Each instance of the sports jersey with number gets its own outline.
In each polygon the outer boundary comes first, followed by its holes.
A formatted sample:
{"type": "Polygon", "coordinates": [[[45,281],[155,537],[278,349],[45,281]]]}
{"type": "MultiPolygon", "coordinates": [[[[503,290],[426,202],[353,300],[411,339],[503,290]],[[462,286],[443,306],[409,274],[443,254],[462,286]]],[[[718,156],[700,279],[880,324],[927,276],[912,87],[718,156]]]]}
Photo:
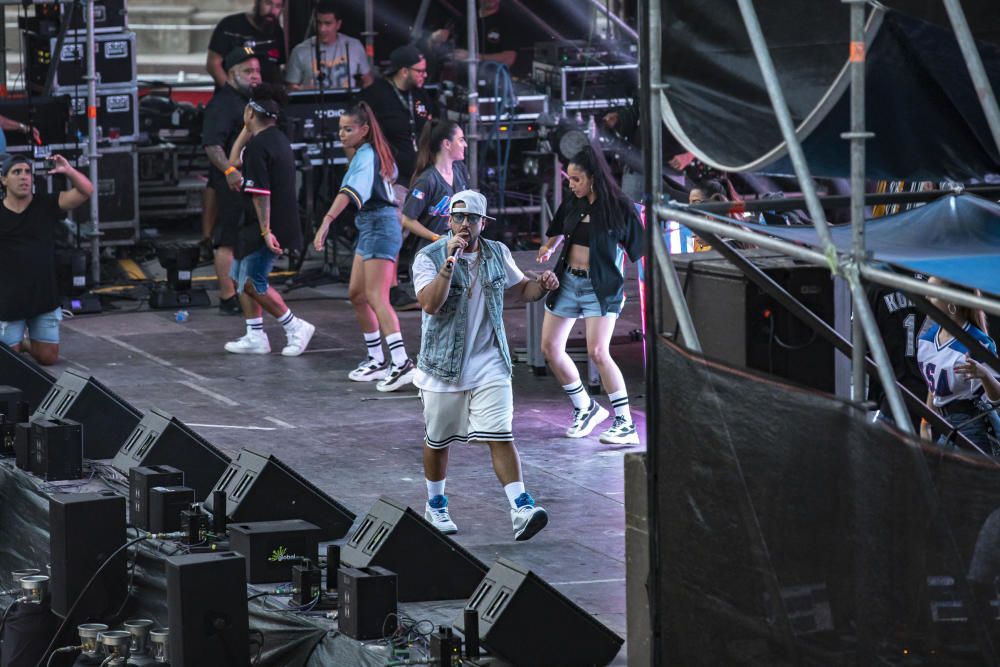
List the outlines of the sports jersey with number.
{"type": "MultiPolygon", "coordinates": [[[[957,400],[969,400],[978,396],[982,391],[982,381],[977,378],[971,378],[956,375],[954,367],[964,363],[969,349],[954,337],[944,345],[939,344],[940,325],[934,324],[919,338],[917,351],[920,370],[933,396],[933,405],[942,406],[957,400]]],[[[993,355],[997,354],[996,344],[989,336],[971,323],[967,323],[963,329],[984,346],[988,348],[993,355]]]]}

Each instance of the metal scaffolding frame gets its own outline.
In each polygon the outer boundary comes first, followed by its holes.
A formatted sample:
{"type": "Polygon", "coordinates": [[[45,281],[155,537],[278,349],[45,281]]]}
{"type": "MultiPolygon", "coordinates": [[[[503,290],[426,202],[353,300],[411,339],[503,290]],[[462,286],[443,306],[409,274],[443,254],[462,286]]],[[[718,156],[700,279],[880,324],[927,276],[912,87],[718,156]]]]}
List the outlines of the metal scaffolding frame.
{"type": "MultiPolygon", "coordinates": [[[[865,130],[864,99],[865,56],[864,21],[867,0],[843,0],[850,12],[851,123],[841,137],[850,142],[852,252],[840,254],[832,242],[828,223],[790,113],[752,0],[736,0],[809,214],[821,241],[818,251],[724,222],[664,200],[661,159],[665,84],[661,75],[661,0],[639,1],[640,79],[640,111],[643,134],[644,197],[647,243],[651,251],[645,276],[647,300],[646,324],[647,386],[647,452],[650,559],[649,593],[652,634],[650,664],[665,664],[660,654],[659,585],[660,550],[657,522],[657,458],[662,455],[658,419],[657,363],[658,309],[655,286],[661,280],[674,311],[684,345],[697,353],[701,348],[675,268],[663,238],[661,222],[676,221],[705,236],[762,288],[852,359],[853,399],[862,400],[866,368],[876,372],[886,393],[897,428],[913,436],[901,386],[897,383],[863,286],[863,280],[904,290],[924,312],[942,314],[925,299],[932,296],[1000,315],[1000,300],[923,282],[874,267],[866,261],[863,231],[865,198],[865,141],[874,136],[865,130]],[[855,316],[851,344],[774,283],[730,246],[721,241],[721,237],[745,242],[823,267],[845,279],[850,288],[855,316]],[[874,362],[864,353],[866,347],[871,351],[874,362]]],[[[1000,112],[959,0],[943,1],[994,141],[1000,150],[1000,112]]],[[[976,637],[986,656],[993,653],[981,622],[976,624],[976,637]]],[[[924,406],[926,416],[940,424],[940,418],[924,406]]],[[[879,4],[871,2],[873,12],[885,11],[879,4]]],[[[989,366],[1000,369],[1000,362],[991,358],[989,366]]],[[[926,468],[917,464],[918,474],[926,475],[926,468]]],[[[794,641],[786,645],[795,656],[794,641]]],[[[909,395],[911,405],[920,398],[909,395]]],[[[968,590],[960,593],[969,601],[968,590]]]]}

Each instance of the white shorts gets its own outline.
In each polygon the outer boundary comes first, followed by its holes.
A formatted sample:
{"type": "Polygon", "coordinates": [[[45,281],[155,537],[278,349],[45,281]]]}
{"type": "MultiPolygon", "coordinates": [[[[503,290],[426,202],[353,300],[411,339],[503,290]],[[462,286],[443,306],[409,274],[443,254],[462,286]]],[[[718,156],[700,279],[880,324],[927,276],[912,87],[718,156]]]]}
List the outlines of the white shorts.
{"type": "Polygon", "coordinates": [[[510,379],[463,391],[445,392],[421,391],[426,428],[425,433],[427,446],[436,449],[446,448],[454,442],[513,442],[512,427],[513,410],[512,389],[510,379]]]}

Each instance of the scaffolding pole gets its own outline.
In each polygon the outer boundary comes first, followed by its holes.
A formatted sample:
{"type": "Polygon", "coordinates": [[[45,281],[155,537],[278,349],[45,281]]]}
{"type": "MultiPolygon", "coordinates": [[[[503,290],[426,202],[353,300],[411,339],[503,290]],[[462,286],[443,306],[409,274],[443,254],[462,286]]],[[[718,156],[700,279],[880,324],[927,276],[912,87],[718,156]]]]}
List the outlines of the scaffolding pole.
{"type": "Polygon", "coordinates": [[[478,27],[477,22],[478,12],[476,0],[467,0],[466,16],[467,20],[468,84],[468,110],[467,149],[468,158],[466,163],[469,174],[469,188],[478,189],[478,120],[479,116],[478,71],[478,27]]]}
{"type": "Polygon", "coordinates": [[[1000,151],[1000,109],[990,82],[977,49],[967,21],[960,4],[959,0],[943,0],[946,9],[964,59],[996,146],[1000,151]]]}
{"type": "MultiPolygon", "coordinates": [[[[84,0],[86,23],[87,52],[86,59],[87,107],[88,133],[88,176],[95,189],[89,199],[90,213],[92,227],[91,234],[91,269],[93,286],[100,285],[100,244],[99,201],[100,187],[98,167],[97,105],[94,13],[94,0],[84,0]]],[[[53,63],[53,70],[57,64],[53,63]]]]}

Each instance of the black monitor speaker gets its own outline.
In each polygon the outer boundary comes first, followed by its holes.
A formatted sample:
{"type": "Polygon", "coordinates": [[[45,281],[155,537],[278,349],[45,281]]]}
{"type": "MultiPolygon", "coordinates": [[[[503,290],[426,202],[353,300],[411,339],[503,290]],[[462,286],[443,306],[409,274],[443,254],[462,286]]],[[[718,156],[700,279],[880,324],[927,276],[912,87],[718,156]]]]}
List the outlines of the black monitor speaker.
{"type": "Polygon", "coordinates": [[[5,344],[0,343],[0,378],[4,384],[16,387],[22,391],[24,399],[32,406],[38,405],[49,391],[55,382],[55,378],[46,371],[27,354],[17,352],[5,344]]]}
{"type": "Polygon", "coordinates": [[[184,472],[171,466],[161,465],[157,466],[134,466],[129,471],[129,516],[131,525],[142,530],[151,531],[150,524],[151,490],[156,487],[183,486],[185,479],[184,472]]]}
{"type": "Polygon", "coordinates": [[[169,638],[169,655],[171,667],[245,667],[251,663],[249,648],[249,622],[244,557],[232,551],[167,557],[165,560],[169,638]]]}
{"type": "Polygon", "coordinates": [[[408,507],[384,496],[379,498],[343,547],[341,553],[341,562],[346,566],[357,568],[380,566],[398,574],[398,595],[400,602],[458,599],[469,596],[489,569],[482,562],[454,541],[442,534],[422,517],[408,507]]]}
{"type": "Polygon", "coordinates": [[[112,458],[143,416],[140,412],[90,375],[73,369],[68,369],[58,379],[36,409],[31,419],[68,419],[82,423],[84,436],[83,449],[84,458],[103,459],[112,458]]]}
{"type": "MultiPolygon", "coordinates": [[[[65,617],[86,584],[104,562],[126,542],[126,498],[110,492],[98,493],[58,493],[51,496],[49,502],[51,579],[50,584],[52,612],[65,617]]],[[[81,601],[72,620],[107,618],[120,608],[127,594],[126,555],[124,550],[109,563],[81,601]]]]}
{"type": "MultiPolygon", "coordinates": [[[[234,523],[291,519],[302,519],[319,526],[323,540],[339,539],[348,532],[355,518],[354,514],[335,500],[303,478],[274,456],[266,456],[243,448],[224,472],[214,488],[226,492],[228,517],[234,523]]],[[[209,511],[214,513],[211,493],[204,504],[209,511]]]]}
{"type": "MultiPolygon", "coordinates": [[[[494,653],[516,665],[527,667],[544,667],[555,665],[570,667],[609,664],[619,652],[624,640],[525,567],[501,558],[496,561],[466,604],[465,610],[475,610],[479,618],[479,636],[482,643],[494,653]]],[[[464,611],[453,624],[464,632],[464,611]]]]}
{"type": "Polygon", "coordinates": [[[231,461],[227,456],[176,418],[166,413],[153,408],[144,415],[139,423],[121,446],[112,463],[113,467],[127,476],[133,466],[144,466],[169,465],[185,472],[185,485],[194,489],[198,500],[205,500],[231,461]]]}

